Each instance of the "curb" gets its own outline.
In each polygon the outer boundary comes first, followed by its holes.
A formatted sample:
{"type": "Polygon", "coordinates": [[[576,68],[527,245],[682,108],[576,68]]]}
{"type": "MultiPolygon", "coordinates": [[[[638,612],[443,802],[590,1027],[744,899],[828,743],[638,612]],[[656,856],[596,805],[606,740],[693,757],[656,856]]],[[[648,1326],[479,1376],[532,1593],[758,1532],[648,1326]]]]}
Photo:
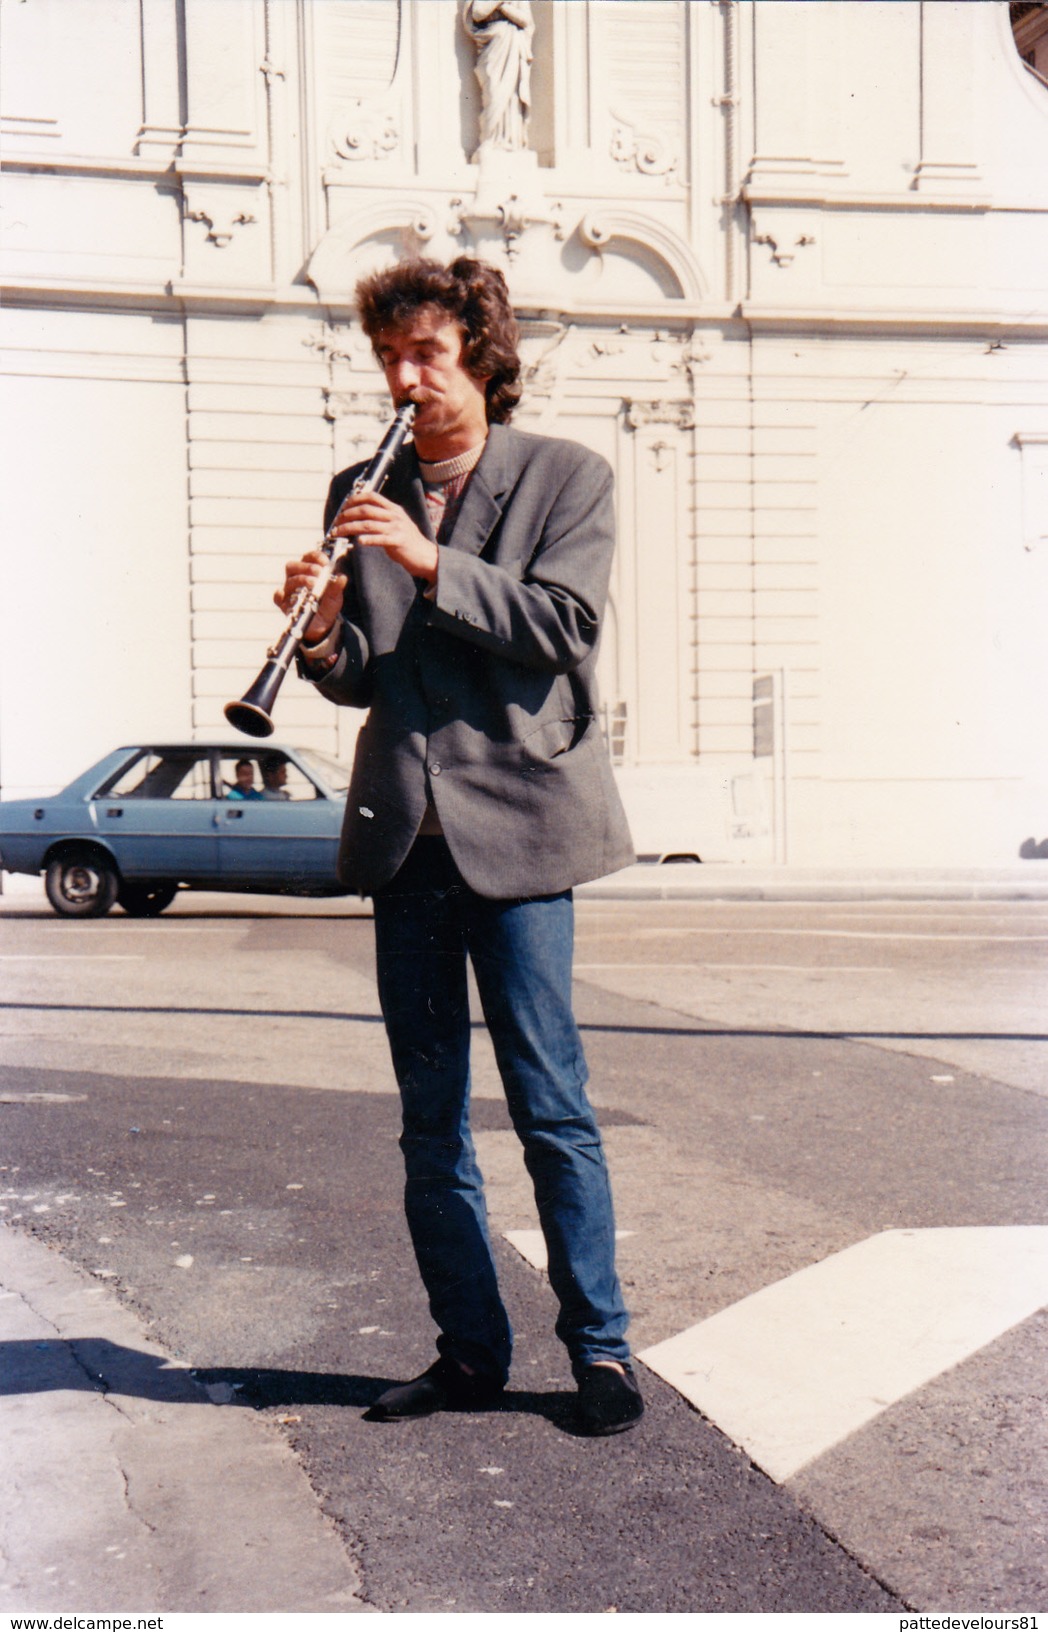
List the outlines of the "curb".
{"type": "Polygon", "coordinates": [[[1048,901],[1048,868],[1022,867],[999,869],[889,871],[885,870],[749,869],[743,865],[637,864],[616,875],[579,886],[575,893],[581,898],[598,900],[743,902],[748,901],[810,902],[887,901],[1048,901]]]}

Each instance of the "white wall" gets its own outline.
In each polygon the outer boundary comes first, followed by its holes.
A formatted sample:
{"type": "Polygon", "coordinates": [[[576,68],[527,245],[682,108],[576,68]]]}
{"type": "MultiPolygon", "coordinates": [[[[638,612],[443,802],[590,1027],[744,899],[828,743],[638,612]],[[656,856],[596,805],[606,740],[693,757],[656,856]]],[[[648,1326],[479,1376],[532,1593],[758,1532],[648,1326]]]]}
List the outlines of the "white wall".
{"type": "Polygon", "coordinates": [[[822,625],[825,684],[834,700],[823,735],[821,847],[830,854],[874,860],[885,847],[919,863],[997,863],[1016,859],[1021,841],[1045,825],[1048,743],[1040,720],[1048,678],[1048,654],[1039,636],[1048,590],[1048,557],[1023,546],[1019,456],[1012,437],[1023,412],[1020,388],[986,378],[995,361],[978,342],[931,350],[924,379],[916,372],[890,397],[866,406],[856,399],[823,405],[820,496],[824,547],[822,625]],[[942,400],[942,379],[963,371],[983,376],[981,409],[942,400]]]}
{"type": "Polygon", "coordinates": [[[38,354],[40,323],[14,311],[7,314],[9,340],[22,339],[28,349],[11,346],[0,451],[3,504],[3,608],[0,638],[0,770],[5,798],[57,788],[116,745],[142,735],[182,737],[190,726],[189,564],[186,547],[185,394],[176,357],[162,355],[171,342],[170,323],[153,326],[122,318],[100,323],[71,313],[45,325],[52,346],[38,354]],[[117,353],[142,339],[151,347],[137,356],[117,353]],[[107,341],[114,350],[94,351],[107,341]]]}
{"type": "MultiPolygon", "coordinates": [[[[4,795],[57,784],[123,737],[226,733],[221,704],[250,683],[279,624],[270,596],[284,560],[315,541],[330,473],[374,448],[389,407],[352,310],[356,275],[403,254],[478,251],[504,267],[524,319],[528,391],[519,424],[575,437],[602,451],[617,468],[620,540],[601,662],[606,703],[625,712],[625,759],[645,776],[746,764],[753,750],[753,678],[784,676],[790,861],[990,863],[1014,858],[1023,839],[1048,837],[1048,763],[1038,701],[1044,696],[1048,438],[1048,90],[1018,62],[1003,0],[765,0],[737,5],[680,0],[536,0],[534,151],[476,162],[479,92],[455,0],[104,0],[0,0],[7,199],[2,253],[7,417],[4,636],[0,670],[0,772],[4,795]]],[[[284,734],[348,754],[357,722],[291,679],[278,704],[284,734]]]]}

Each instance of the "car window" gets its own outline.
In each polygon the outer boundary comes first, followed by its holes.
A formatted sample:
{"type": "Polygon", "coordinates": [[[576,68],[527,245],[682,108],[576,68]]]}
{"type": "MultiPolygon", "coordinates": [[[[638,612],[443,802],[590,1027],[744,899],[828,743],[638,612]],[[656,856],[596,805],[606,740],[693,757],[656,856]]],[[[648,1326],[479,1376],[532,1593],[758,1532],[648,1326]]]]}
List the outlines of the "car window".
{"type": "Polygon", "coordinates": [[[324,796],[294,762],[275,752],[260,751],[237,754],[223,754],[220,763],[221,786],[224,797],[231,800],[310,801],[324,796]]]}
{"type": "Polygon", "coordinates": [[[206,752],[196,753],[180,751],[150,751],[141,755],[99,791],[94,797],[129,799],[209,799],[213,797],[209,756],[206,752]]]}
{"type": "Polygon", "coordinates": [[[296,748],[297,752],[310,771],[316,771],[318,776],[335,795],[347,793],[350,785],[351,773],[350,768],[328,755],[314,749],[296,748]]]}

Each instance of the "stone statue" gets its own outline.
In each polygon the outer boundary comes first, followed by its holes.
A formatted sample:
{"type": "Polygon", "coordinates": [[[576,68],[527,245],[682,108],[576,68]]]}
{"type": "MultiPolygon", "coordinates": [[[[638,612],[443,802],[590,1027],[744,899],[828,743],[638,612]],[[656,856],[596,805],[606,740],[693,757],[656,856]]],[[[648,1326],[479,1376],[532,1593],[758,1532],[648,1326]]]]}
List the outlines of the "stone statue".
{"type": "Polygon", "coordinates": [[[475,71],[481,88],[482,104],[480,123],[481,145],[509,151],[523,151],[527,145],[527,128],[530,111],[530,70],[534,21],[529,0],[465,0],[462,13],[463,25],[479,51],[475,71]]]}

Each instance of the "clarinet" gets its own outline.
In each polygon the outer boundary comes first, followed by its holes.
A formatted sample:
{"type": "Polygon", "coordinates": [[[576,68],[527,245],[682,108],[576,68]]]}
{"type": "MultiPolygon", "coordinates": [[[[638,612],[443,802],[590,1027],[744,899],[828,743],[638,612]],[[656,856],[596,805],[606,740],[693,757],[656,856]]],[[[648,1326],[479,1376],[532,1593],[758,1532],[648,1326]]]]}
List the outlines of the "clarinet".
{"type": "MultiPolygon", "coordinates": [[[[334,538],[329,530],[319,548],[326,560],[312,588],[300,590],[293,601],[284,630],[266,654],[266,661],[254,682],[241,699],[228,703],[224,709],[225,718],[238,730],[249,736],[266,737],[273,733],[272,708],[282,683],[303,641],[305,631],[315,614],[325,590],[352,548],[352,540],[334,538]]],[[[407,401],[398,411],[369,464],[352,486],[352,496],[381,490],[394,460],[411,428],[416,412],[416,404],[407,401]]]]}

